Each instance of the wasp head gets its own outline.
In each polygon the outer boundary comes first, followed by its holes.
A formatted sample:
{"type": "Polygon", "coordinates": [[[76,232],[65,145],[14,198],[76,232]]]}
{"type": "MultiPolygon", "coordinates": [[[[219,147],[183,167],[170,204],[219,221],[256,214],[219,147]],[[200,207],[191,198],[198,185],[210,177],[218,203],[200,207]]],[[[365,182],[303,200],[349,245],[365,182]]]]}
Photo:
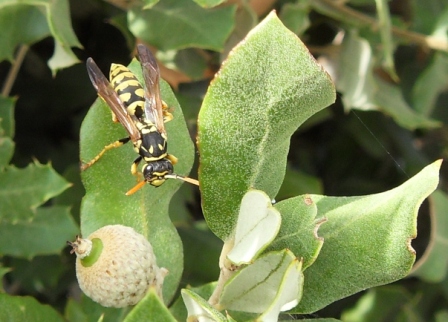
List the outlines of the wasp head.
{"type": "Polygon", "coordinates": [[[144,180],[148,183],[156,187],[161,186],[166,180],[165,176],[173,173],[173,166],[170,160],[166,159],[163,159],[151,162],[150,162],[145,166],[143,170],[144,180]]]}

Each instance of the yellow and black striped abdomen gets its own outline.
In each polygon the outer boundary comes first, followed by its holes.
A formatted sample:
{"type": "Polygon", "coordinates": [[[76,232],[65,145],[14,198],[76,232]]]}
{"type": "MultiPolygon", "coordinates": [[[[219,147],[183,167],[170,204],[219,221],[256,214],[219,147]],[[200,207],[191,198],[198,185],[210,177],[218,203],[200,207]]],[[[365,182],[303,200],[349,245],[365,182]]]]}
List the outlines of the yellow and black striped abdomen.
{"type": "Polygon", "coordinates": [[[144,94],[144,90],[142,86],[133,73],[126,67],[122,65],[118,64],[112,64],[111,66],[109,79],[111,84],[117,93],[119,97],[126,107],[130,115],[135,115],[138,119],[142,120],[144,113],[144,105],[145,101],[144,94]]]}

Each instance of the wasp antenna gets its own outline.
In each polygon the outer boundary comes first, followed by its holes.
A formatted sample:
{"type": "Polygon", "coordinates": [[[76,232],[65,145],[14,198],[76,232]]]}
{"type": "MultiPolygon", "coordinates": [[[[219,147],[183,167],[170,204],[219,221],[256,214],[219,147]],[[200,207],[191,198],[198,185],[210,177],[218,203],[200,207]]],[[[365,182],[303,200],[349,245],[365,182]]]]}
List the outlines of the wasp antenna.
{"type": "Polygon", "coordinates": [[[132,195],[133,194],[143,187],[146,183],[147,182],[143,180],[138,183],[131,189],[127,192],[126,191],[126,196],[132,195]]]}
{"type": "Polygon", "coordinates": [[[199,186],[199,184],[198,180],[187,177],[182,176],[174,174],[170,174],[172,175],[165,175],[165,178],[172,179],[178,179],[189,183],[194,185],[199,186]]]}

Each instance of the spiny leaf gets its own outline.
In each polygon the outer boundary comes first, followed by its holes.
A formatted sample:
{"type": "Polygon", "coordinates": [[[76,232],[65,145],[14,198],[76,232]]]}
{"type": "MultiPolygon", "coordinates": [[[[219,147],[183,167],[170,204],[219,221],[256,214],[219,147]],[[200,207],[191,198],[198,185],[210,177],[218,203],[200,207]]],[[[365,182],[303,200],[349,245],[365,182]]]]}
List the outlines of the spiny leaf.
{"type": "Polygon", "coordinates": [[[0,310],[0,321],[38,321],[59,322],[63,322],[65,321],[61,315],[54,309],[48,305],[44,305],[38,302],[35,298],[31,297],[12,296],[7,294],[0,293],[0,310]]]}
{"type": "Polygon", "coordinates": [[[138,303],[126,317],[123,322],[138,322],[147,320],[150,315],[152,321],[176,322],[176,320],[158,296],[153,288],[151,288],[144,298],[138,303]]]}
{"type": "Polygon", "coordinates": [[[45,37],[51,34],[55,40],[57,49],[49,65],[53,73],[58,69],[68,67],[79,61],[71,49],[71,47],[82,47],[76,37],[71,25],[71,21],[69,13],[69,5],[67,0],[60,0],[56,1],[46,0],[6,0],[0,2],[0,19],[2,30],[7,32],[6,36],[1,38],[0,45],[0,61],[4,59],[12,60],[14,51],[18,44],[32,44],[45,37]],[[59,59],[63,56],[63,60],[59,59]]]}
{"type": "Polygon", "coordinates": [[[2,221],[14,224],[20,221],[25,221],[32,220],[36,214],[36,208],[51,198],[57,195],[69,187],[69,184],[48,165],[43,165],[35,163],[23,169],[19,169],[13,166],[8,167],[5,171],[0,172],[0,217],[2,221]]]}
{"type": "Polygon", "coordinates": [[[78,228],[70,214],[70,209],[66,207],[53,206],[55,207],[47,207],[37,208],[36,215],[31,221],[21,221],[14,224],[3,222],[0,226],[0,254],[9,255],[19,257],[24,257],[30,259],[35,256],[40,255],[59,254],[66,245],[66,241],[73,238],[78,231],[78,228]]]}

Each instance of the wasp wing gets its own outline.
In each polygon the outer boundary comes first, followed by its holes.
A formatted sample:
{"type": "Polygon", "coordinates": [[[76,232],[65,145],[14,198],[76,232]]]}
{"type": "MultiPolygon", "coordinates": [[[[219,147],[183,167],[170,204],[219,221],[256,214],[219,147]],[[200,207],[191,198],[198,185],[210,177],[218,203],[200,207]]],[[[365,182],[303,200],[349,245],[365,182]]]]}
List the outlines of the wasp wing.
{"type": "Polygon", "coordinates": [[[86,65],[87,69],[90,79],[98,94],[109,106],[119,121],[127,131],[132,141],[134,142],[141,138],[141,134],[131,117],[127,112],[127,110],[118,96],[118,95],[92,58],[88,58],[86,65]]]}
{"type": "Polygon", "coordinates": [[[161,97],[160,92],[159,77],[160,73],[158,65],[155,58],[151,52],[146,46],[139,44],[137,48],[139,59],[142,66],[142,71],[145,84],[145,114],[147,119],[154,124],[160,133],[166,133],[164,123],[161,97]]]}

